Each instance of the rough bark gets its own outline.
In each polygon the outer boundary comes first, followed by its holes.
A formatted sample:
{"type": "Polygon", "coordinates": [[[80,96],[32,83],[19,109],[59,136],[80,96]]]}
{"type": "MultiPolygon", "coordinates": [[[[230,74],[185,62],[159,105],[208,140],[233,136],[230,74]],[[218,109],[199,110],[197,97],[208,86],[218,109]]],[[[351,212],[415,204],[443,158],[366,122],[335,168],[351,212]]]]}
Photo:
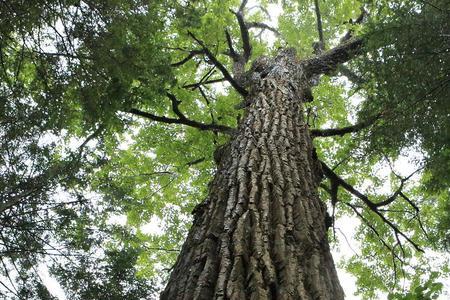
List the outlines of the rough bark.
{"type": "Polygon", "coordinates": [[[284,50],[274,59],[264,58],[250,76],[250,93],[247,98],[246,114],[231,142],[218,154],[218,171],[210,185],[209,196],[194,212],[194,222],[161,299],[344,299],[344,294],[339,284],[328,243],[325,223],[326,209],[318,196],[317,190],[321,177],[320,163],[316,160],[309,131],[303,117],[303,99],[309,80],[304,73],[292,50],[284,50]]]}

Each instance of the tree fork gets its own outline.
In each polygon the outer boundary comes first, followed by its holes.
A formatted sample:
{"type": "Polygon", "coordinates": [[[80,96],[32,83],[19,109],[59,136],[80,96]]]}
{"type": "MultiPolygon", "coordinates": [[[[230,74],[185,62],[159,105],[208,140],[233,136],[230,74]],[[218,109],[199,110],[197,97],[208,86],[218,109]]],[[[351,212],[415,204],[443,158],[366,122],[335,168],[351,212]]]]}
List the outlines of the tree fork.
{"type": "Polygon", "coordinates": [[[244,119],[220,160],[217,173],[211,183],[208,198],[194,210],[194,222],[171,275],[161,299],[344,299],[344,294],[338,280],[328,243],[325,223],[326,208],[319,198],[317,190],[322,177],[320,163],[313,155],[313,146],[309,130],[303,118],[303,100],[308,81],[292,50],[283,50],[274,60],[270,60],[263,76],[251,83],[250,90],[251,103],[246,109],[244,119]]]}

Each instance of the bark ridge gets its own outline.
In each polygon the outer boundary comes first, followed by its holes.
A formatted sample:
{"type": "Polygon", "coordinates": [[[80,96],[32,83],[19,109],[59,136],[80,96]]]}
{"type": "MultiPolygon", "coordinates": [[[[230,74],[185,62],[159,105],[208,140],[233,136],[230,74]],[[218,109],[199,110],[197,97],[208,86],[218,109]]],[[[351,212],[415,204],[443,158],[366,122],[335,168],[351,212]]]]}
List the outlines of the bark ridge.
{"type": "Polygon", "coordinates": [[[194,222],[161,299],[344,299],[344,294],[339,283],[329,248],[325,223],[326,207],[318,197],[317,188],[322,176],[320,166],[315,157],[311,137],[303,116],[303,104],[309,81],[302,69],[302,64],[297,61],[293,50],[282,50],[277,57],[271,60],[266,59],[265,66],[259,68],[260,72],[252,74],[245,116],[237,132],[220,159],[217,173],[210,185],[209,196],[195,211],[194,222]]]}

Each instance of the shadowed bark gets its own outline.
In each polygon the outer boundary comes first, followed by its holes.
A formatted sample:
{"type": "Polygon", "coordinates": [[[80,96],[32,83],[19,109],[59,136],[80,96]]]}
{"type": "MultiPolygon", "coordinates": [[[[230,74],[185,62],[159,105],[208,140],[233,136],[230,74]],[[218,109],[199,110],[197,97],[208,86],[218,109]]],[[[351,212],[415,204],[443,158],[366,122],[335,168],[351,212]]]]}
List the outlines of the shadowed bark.
{"type": "Polygon", "coordinates": [[[318,196],[317,189],[322,176],[320,164],[315,157],[309,130],[303,118],[303,102],[308,80],[303,73],[302,65],[296,60],[294,50],[284,50],[274,59],[259,67],[260,72],[252,76],[245,114],[236,134],[217,159],[218,171],[211,184],[208,198],[194,210],[194,222],[161,299],[344,299],[344,294],[339,283],[329,248],[325,224],[326,208],[318,196]]]}

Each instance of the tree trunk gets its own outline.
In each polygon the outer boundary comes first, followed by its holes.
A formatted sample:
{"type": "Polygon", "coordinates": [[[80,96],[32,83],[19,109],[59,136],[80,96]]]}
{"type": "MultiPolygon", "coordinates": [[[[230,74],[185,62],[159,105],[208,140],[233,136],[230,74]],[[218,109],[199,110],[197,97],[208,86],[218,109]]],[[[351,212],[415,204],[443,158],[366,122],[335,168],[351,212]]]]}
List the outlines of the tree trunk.
{"type": "Polygon", "coordinates": [[[328,243],[325,223],[326,208],[319,198],[317,190],[321,177],[320,165],[316,159],[308,127],[304,120],[302,103],[306,97],[310,79],[306,77],[292,50],[283,50],[275,59],[261,58],[254,63],[249,78],[250,94],[245,116],[236,135],[228,145],[222,149],[217,173],[210,186],[208,198],[194,210],[194,222],[161,298],[170,300],[183,299],[344,299],[344,294],[338,280],[328,243]]]}

